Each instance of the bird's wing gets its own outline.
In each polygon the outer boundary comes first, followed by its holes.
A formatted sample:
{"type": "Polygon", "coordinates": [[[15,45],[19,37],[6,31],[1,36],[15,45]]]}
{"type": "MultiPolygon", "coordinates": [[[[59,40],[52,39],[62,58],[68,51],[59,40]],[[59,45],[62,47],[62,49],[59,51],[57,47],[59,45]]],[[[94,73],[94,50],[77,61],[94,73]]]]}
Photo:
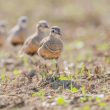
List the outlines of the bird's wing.
{"type": "Polygon", "coordinates": [[[24,45],[29,45],[31,43],[32,39],[32,37],[28,37],[24,43],[24,45]]]}
{"type": "Polygon", "coordinates": [[[63,44],[62,40],[58,38],[53,38],[55,39],[50,39],[46,42],[45,43],[45,47],[49,49],[50,50],[55,52],[56,51],[62,51],[63,49],[63,44]]]}
{"type": "Polygon", "coordinates": [[[33,36],[29,36],[31,37],[28,37],[24,43],[24,44],[21,49],[20,48],[19,54],[23,54],[25,49],[29,46],[30,43],[32,42],[33,36]]]}
{"type": "Polygon", "coordinates": [[[18,32],[19,28],[20,27],[16,26],[12,28],[8,33],[9,37],[10,36],[16,33],[17,30],[18,32]]]}
{"type": "Polygon", "coordinates": [[[48,37],[47,37],[43,39],[42,39],[40,43],[40,47],[41,46],[47,41],[48,41],[48,37]]]}
{"type": "Polygon", "coordinates": [[[36,35],[37,37],[36,33],[32,35],[25,40],[24,45],[28,45],[32,42],[34,42],[36,35]]]}

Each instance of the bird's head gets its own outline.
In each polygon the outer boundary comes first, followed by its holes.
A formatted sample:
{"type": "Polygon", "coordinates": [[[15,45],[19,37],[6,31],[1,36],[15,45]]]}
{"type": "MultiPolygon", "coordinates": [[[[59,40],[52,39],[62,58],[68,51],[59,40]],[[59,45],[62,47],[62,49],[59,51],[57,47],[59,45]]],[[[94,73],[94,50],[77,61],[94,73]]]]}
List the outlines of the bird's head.
{"type": "Polygon", "coordinates": [[[0,32],[5,32],[6,30],[6,25],[5,21],[1,21],[0,24],[0,32]]]}
{"type": "Polygon", "coordinates": [[[56,26],[53,26],[51,29],[51,33],[50,31],[51,35],[58,36],[62,36],[62,33],[60,27],[56,26]]]}
{"type": "Polygon", "coordinates": [[[42,20],[38,22],[37,27],[38,30],[43,32],[47,29],[49,28],[48,22],[46,20],[42,20]]]}
{"type": "Polygon", "coordinates": [[[21,27],[26,28],[27,27],[28,19],[26,16],[23,16],[18,19],[18,23],[21,27]]]}

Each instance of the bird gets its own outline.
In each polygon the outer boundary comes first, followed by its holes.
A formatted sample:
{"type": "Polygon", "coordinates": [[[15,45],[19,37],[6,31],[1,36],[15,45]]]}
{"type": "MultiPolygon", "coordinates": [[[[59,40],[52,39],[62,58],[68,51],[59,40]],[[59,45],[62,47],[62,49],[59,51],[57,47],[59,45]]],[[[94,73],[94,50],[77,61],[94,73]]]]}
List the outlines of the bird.
{"type": "Polygon", "coordinates": [[[0,46],[3,46],[5,42],[7,34],[6,29],[6,23],[4,21],[0,21],[0,46]]]}
{"type": "Polygon", "coordinates": [[[14,46],[22,45],[24,42],[27,36],[27,30],[28,18],[25,16],[21,16],[18,20],[18,21],[17,25],[13,27],[11,31],[9,32],[8,41],[8,42],[14,46]]]}
{"type": "Polygon", "coordinates": [[[37,51],[40,46],[40,42],[45,36],[46,38],[46,32],[45,34],[46,31],[45,30],[49,28],[48,22],[45,20],[41,20],[37,23],[36,28],[37,28],[35,32],[34,31],[34,35],[33,33],[30,37],[27,38],[24,44],[19,53],[21,54],[19,55],[26,54],[30,56],[32,56],[36,54],[37,56],[37,51]]]}
{"type": "Polygon", "coordinates": [[[37,52],[38,52],[38,55],[44,59],[47,60],[48,59],[49,60],[53,60],[53,58],[56,62],[56,67],[57,71],[55,72],[59,73],[59,71],[58,60],[63,50],[63,42],[62,37],[61,39],[62,33],[60,27],[56,26],[53,26],[50,30],[50,34],[40,42],[40,47],[37,52]]]}

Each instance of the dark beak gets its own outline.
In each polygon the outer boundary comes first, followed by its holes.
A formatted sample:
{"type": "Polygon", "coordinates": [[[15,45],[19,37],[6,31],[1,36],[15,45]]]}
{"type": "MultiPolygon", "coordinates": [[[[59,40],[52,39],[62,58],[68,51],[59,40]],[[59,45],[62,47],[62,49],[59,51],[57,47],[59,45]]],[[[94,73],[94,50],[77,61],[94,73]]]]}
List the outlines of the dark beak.
{"type": "Polygon", "coordinates": [[[23,23],[26,23],[26,20],[22,20],[23,23]]]}
{"type": "Polygon", "coordinates": [[[60,32],[57,33],[61,36],[62,36],[62,33],[60,32]]]}
{"type": "Polygon", "coordinates": [[[49,28],[49,26],[47,25],[45,25],[45,28],[49,28]]]}

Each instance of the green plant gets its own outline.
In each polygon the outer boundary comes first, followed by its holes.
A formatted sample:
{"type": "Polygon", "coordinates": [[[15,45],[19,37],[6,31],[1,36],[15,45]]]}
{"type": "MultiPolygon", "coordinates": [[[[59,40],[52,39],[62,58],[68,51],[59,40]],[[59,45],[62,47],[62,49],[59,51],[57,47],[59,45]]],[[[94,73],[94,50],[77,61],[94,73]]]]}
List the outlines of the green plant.
{"type": "Polygon", "coordinates": [[[43,100],[45,95],[45,91],[44,90],[40,90],[40,91],[32,94],[32,97],[39,97],[43,100]]]}
{"type": "Polygon", "coordinates": [[[100,97],[96,97],[96,100],[97,102],[101,102],[102,99],[100,97]]]}
{"type": "Polygon", "coordinates": [[[23,58],[23,62],[26,67],[28,66],[29,62],[28,57],[24,56],[23,58]]]}
{"type": "Polygon", "coordinates": [[[66,103],[66,101],[64,97],[58,97],[56,101],[58,105],[65,105],[66,103]]]}
{"type": "Polygon", "coordinates": [[[85,86],[82,86],[81,90],[84,97],[86,97],[86,91],[85,86]]]}
{"type": "Polygon", "coordinates": [[[75,87],[72,87],[71,90],[72,93],[76,93],[80,91],[75,87]]]}
{"type": "Polygon", "coordinates": [[[87,73],[89,79],[90,77],[91,79],[91,71],[89,69],[87,73]]]}
{"type": "Polygon", "coordinates": [[[85,105],[82,109],[83,110],[90,110],[90,106],[89,105],[85,105]]]}
{"type": "Polygon", "coordinates": [[[82,103],[87,101],[87,97],[81,97],[80,100],[82,103]]]}
{"type": "Polygon", "coordinates": [[[59,78],[59,80],[72,80],[72,76],[67,76],[61,75],[59,78]]]}
{"type": "Polygon", "coordinates": [[[80,72],[79,72],[81,75],[82,77],[84,74],[84,73],[86,66],[85,64],[82,64],[80,72]]]}
{"type": "Polygon", "coordinates": [[[104,102],[100,102],[98,105],[101,107],[105,107],[107,104],[104,102]]]}
{"type": "Polygon", "coordinates": [[[100,51],[105,51],[110,49],[110,45],[106,43],[103,43],[99,45],[98,44],[97,49],[100,51]]]}
{"type": "Polygon", "coordinates": [[[1,79],[1,81],[4,81],[2,82],[6,81],[6,76],[3,72],[0,77],[1,79]]]}
{"type": "Polygon", "coordinates": [[[13,74],[17,77],[19,77],[21,73],[20,70],[16,70],[16,68],[13,72],[13,74]]]}

